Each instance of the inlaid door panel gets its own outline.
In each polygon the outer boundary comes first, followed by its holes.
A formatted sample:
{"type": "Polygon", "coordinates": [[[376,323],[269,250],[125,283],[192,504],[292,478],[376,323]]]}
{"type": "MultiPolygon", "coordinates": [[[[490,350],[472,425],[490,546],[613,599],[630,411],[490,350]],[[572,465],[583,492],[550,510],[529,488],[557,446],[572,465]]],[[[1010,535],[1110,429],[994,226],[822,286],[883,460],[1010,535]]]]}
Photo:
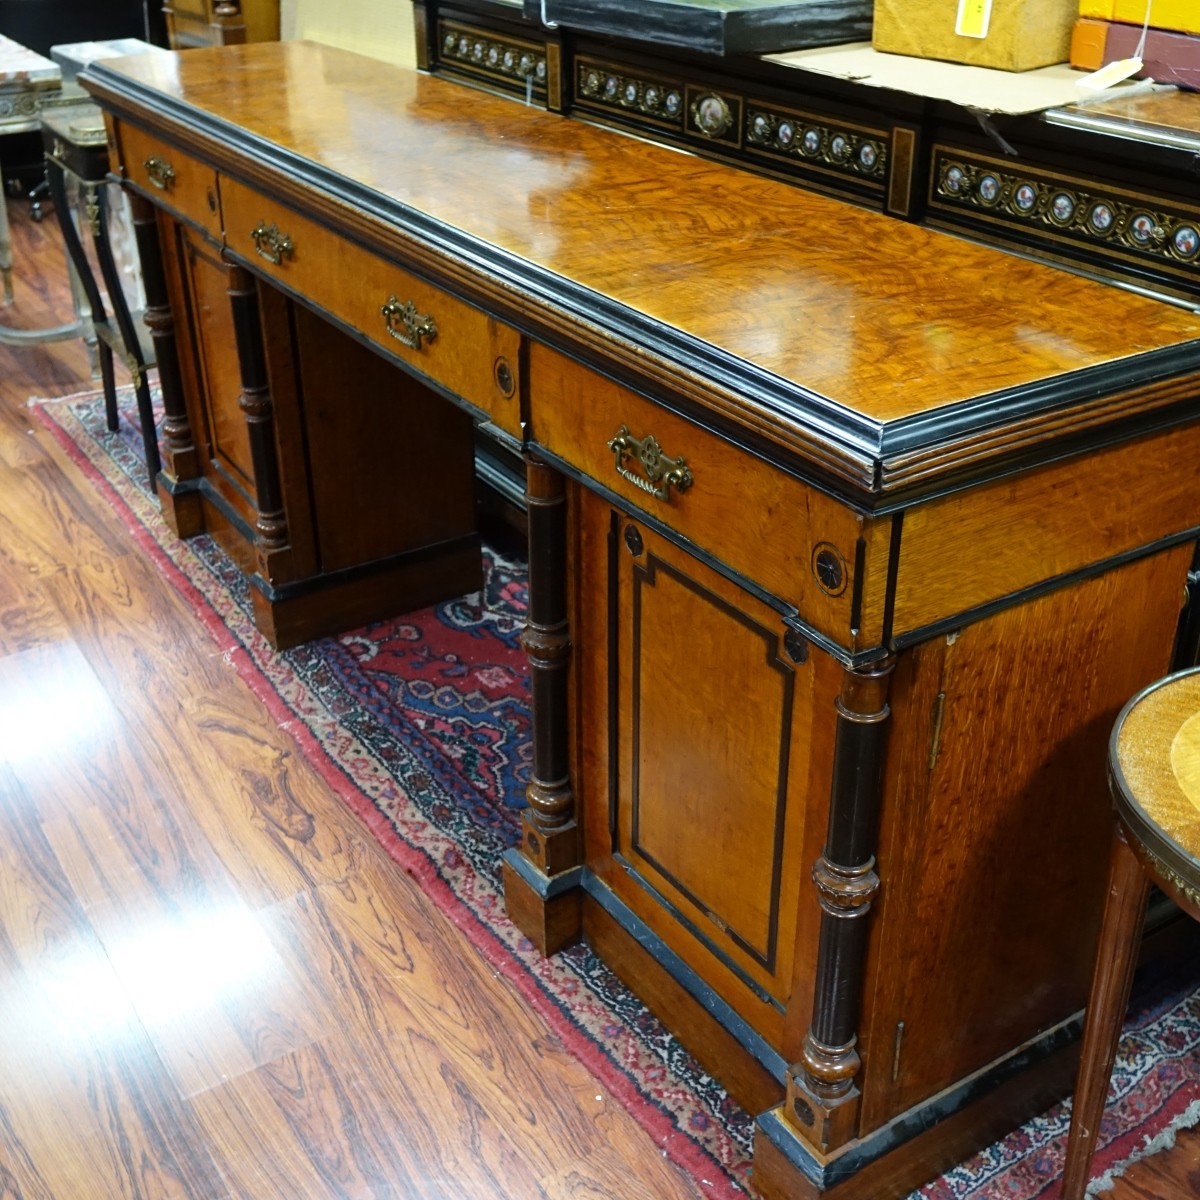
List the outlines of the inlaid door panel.
{"type": "Polygon", "coordinates": [[[780,879],[796,679],[794,665],[781,657],[778,630],[728,603],[691,571],[678,569],[652,549],[631,570],[627,803],[621,810],[621,846],[659,883],[692,903],[736,946],[769,971],[777,961],[780,879]],[[744,849],[755,858],[752,872],[711,871],[716,851],[723,847],[744,849]],[[682,665],[696,656],[706,668],[689,675],[686,698],[677,694],[682,665]],[[702,629],[705,648],[697,657],[694,637],[702,629]],[[682,709],[688,715],[685,727],[676,725],[682,709]]]}
{"type": "MultiPolygon", "coordinates": [[[[588,862],[622,900],[767,1039],[779,1045],[793,993],[812,994],[795,980],[812,979],[817,905],[809,876],[824,830],[824,800],[810,813],[807,796],[828,797],[828,755],[834,710],[833,696],[823,697],[836,674],[815,668],[813,648],[786,639],[783,621],[771,606],[652,531],[588,497],[597,529],[607,518],[610,535],[585,539],[584,546],[603,546],[607,564],[608,720],[599,724],[584,716],[585,728],[605,739],[612,770],[607,778],[606,821],[588,820],[588,862]],[[796,962],[797,939],[807,948],[796,962]]],[[[595,789],[588,789],[591,805],[601,803],[595,789]]]]}

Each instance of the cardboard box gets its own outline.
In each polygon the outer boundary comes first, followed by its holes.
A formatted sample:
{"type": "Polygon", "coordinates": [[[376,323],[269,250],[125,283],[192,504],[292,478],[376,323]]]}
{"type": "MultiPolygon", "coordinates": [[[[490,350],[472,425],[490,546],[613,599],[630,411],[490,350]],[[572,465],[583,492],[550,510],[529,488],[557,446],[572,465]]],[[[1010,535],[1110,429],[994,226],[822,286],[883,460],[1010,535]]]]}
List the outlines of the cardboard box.
{"type": "Polygon", "coordinates": [[[1021,71],[1068,61],[1072,28],[1078,15],[1078,0],[991,0],[986,37],[970,37],[955,33],[960,5],[976,10],[988,0],[875,0],[873,46],[880,51],[1015,71],[1021,71]]]}
{"type": "Polygon", "coordinates": [[[1070,65],[1074,68],[1090,72],[1099,69],[1105,62],[1105,51],[1108,37],[1109,21],[1080,17],[1073,30],[1070,51],[1070,65]]]}
{"type": "MultiPolygon", "coordinates": [[[[1200,89],[1200,38],[1150,27],[1142,55],[1144,65],[1135,77],[1173,84],[1192,90],[1200,89]]],[[[1141,28],[1134,25],[1081,18],[1077,23],[1072,37],[1070,62],[1073,67],[1091,71],[1109,63],[1133,57],[1141,37],[1141,28]]]]}
{"type": "MultiPolygon", "coordinates": [[[[1200,4],[1195,0],[1154,0],[1150,12],[1150,24],[1152,28],[1190,33],[1200,33],[1200,4]]],[[[1136,24],[1140,27],[1147,19],[1147,0],[1114,0],[1112,18],[1118,21],[1136,24]]]]}

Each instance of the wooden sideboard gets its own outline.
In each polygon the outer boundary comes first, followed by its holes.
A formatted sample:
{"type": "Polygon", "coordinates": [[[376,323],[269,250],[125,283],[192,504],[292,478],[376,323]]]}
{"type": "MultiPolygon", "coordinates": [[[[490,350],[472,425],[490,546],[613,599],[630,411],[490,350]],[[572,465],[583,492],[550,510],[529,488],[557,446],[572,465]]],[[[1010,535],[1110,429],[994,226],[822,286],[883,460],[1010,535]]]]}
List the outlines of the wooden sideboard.
{"type": "Polygon", "coordinates": [[[1200,316],[707,159],[310,43],[252,45],[98,63],[85,79],[110,121],[113,166],[135,199],[166,411],[160,497],[181,533],[212,529],[249,572],[262,628],[281,642],[472,587],[478,571],[470,490],[473,425],[526,457],[534,762],[521,843],[503,863],[510,914],[547,954],[584,935],[758,1118],[754,1184],[767,1196],[899,1197],[1069,1087],[1068,1046],[1088,987],[1111,822],[1104,778],[1106,735],[1123,701],[1168,668],[1200,519],[1200,316]]]}

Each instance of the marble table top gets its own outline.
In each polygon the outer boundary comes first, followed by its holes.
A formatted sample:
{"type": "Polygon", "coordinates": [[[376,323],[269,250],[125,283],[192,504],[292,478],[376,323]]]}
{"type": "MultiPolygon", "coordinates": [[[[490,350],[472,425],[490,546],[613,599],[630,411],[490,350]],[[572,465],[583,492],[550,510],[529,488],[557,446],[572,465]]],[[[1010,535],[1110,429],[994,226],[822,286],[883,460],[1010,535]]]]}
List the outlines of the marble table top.
{"type": "Polygon", "coordinates": [[[61,82],[61,69],[59,65],[12,40],[0,34],[0,83],[20,83],[43,86],[55,86],[61,82]]]}

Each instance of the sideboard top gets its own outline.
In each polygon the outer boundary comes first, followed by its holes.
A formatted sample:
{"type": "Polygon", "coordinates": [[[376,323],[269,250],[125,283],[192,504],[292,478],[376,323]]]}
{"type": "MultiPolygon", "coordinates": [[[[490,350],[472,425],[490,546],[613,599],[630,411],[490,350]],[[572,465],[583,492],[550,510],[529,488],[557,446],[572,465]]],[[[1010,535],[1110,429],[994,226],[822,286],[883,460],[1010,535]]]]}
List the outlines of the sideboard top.
{"type": "Polygon", "coordinates": [[[656,379],[785,444],[821,443],[826,454],[845,457],[874,490],[887,490],[888,460],[957,461],[979,442],[1018,436],[1019,426],[1092,426],[1101,400],[1107,420],[1128,419],[1151,392],[1154,405],[1191,403],[1200,367],[1200,315],[1041,264],[691,155],[319,44],[257,44],[105,61],[90,69],[85,80],[104,106],[162,132],[232,173],[275,172],[287,197],[318,213],[329,204],[364,212],[376,223],[487,280],[529,329],[552,329],[560,342],[603,336],[656,379]]]}

